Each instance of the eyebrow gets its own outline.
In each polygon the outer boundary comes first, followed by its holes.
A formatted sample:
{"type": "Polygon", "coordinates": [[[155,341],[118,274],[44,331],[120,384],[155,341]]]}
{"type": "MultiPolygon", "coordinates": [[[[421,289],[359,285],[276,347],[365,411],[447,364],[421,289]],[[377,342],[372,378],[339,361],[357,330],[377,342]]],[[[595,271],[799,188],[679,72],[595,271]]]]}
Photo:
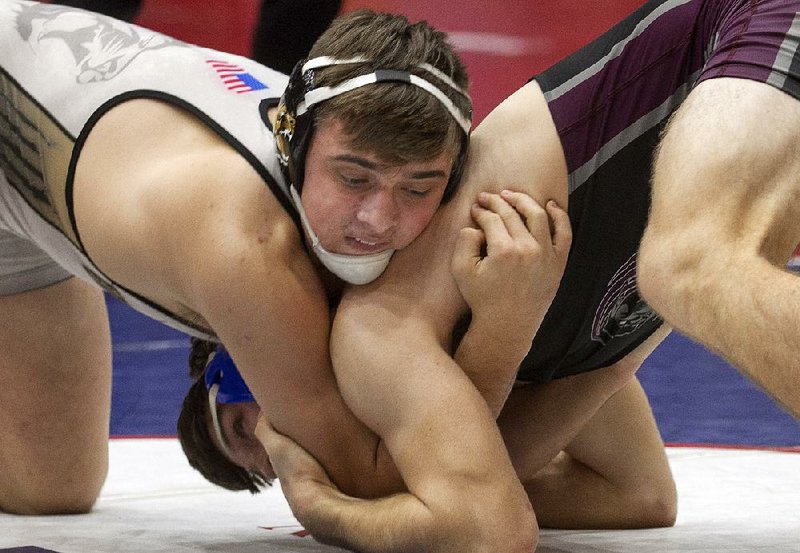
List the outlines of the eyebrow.
{"type": "MultiPolygon", "coordinates": [[[[333,160],[351,163],[372,171],[380,171],[389,165],[376,163],[362,157],[349,154],[341,154],[333,157],[333,160]]],[[[425,171],[419,171],[411,173],[410,177],[416,180],[420,180],[436,178],[448,178],[444,171],[438,170],[427,170],[425,171]]]]}

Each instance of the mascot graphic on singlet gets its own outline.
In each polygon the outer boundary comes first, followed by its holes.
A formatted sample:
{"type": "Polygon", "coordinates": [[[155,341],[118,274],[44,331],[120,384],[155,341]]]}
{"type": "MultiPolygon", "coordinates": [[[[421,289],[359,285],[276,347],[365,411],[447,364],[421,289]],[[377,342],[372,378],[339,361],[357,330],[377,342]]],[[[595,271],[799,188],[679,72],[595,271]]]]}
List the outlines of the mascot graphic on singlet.
{"type": "Polygon", "coordinates": [[[135,57],[145,51],[182,43],[156,33],[141,34],[139,29],[98,14],[72,9],[65,7],[45,4],[22,6],[17,16],[17,30],[22,38],[35,48],[50,40],[59,40],[69,48],[75,60],[77,83],[87,83],[111,80],[126,68],[135,57]]]}
{"type": "Polygon", "coordinates": [[[641,297],[638,292],[636,277],[636,255],[634,254],[614,275],[609,282],[606,293],[595,315],[592,328],[592,340],[605,344],[615,337],[631,334],[649,322],[658,319],[657,315],[641,297]]]}

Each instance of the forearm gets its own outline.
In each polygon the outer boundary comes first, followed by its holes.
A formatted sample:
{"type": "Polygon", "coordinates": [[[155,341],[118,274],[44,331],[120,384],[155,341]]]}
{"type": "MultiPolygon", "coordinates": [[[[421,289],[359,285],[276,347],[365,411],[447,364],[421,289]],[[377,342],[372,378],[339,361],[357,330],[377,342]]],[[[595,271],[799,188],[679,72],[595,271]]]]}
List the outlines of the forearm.
{"type": "Polygon", "coordinates": [[[332,349],[336,372],[343,395],[355,414],[382,437],[409,490],[387,501],[347,504],[344,512],[353,513],[355,518],[333,519],[347,527],[347,536],[356,537],[362,512],[373,527],[380,528],[385,517],[395,524],[382,529],[388,541],[418,551],[522,551],[535,540],[536,528],[530,505],[511,464],[496,425],[483,399],[453,360],[440,346],[434,332],[424,324],[413,323],[409,318],[396,319],[384,326],[370,323],[370,306],[347,313],[341,306],[334,328],[334,336],[341,339],[332,349]]]}
{"type": "Polygon", "coordinates": [[[514,381],[518,367],[528,352],[556,292],[564,269],[571,239],[571,231],[567,213],[551,201],[543,208],[528,195],[508,191],[498,194],[479,194],[479,205],[472,207],[472,214],[480,229],[463,228],[453,256],[452,271],[464,299],[470,305],[472,316],[469,328],[459,345],[454,358],[484,397],[494,417],[498,415],[514,381]]]}
{"type": "Polygon", "coordinates": [[[483,397],[494,417],[498,417],[513,386],[519,366],[530,347],[534,332],[520,330],[519,335],[497,333],[499,326],[495,321],[472,320],[453,358],[470,379],[483,397]]]}
{"type": "Polygon", "coordinates": [[[435,526],[431,524],[432,516],[424,504],[411,494],[405,493],[374,500],[363,500],[349,497],[327,486],[317,497],[308,513],[295,513],[298,519],[319,542],[365,553],[412,553],[430,551],[445,551],[434,534],[435,526]]]}

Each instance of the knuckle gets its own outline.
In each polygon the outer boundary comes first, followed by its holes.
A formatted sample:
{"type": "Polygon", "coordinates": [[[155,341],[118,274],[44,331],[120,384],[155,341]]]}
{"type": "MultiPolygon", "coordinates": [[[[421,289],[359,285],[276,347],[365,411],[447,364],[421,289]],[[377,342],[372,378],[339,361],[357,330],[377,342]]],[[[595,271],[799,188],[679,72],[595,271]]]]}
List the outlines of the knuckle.
{"type": "Polygon", "coordinates": [[[514,255],[515,249],[509,244],[505,241],[503,241],[497,244],[496,244],[493,250],[493,255],[500,259],[506,259],[514,255]]]}
{"type": "Polygon", "coordinates": [[[499,215],[493,211],[489,210],[483,210],[478,213],[477,218],[478,221],[488,221],[498,219],[499,215]]]}

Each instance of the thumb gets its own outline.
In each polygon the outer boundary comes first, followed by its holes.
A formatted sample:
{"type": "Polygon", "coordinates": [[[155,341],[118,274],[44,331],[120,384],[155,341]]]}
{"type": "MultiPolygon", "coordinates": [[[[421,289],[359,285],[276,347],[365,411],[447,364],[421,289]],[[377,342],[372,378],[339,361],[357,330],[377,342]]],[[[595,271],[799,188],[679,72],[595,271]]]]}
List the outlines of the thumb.
{"type": "Polygon", "coordinates": [[[259,419],[254,430],[255,435],[265,448],[270,457],[272,458],[274,454],[278,454],[285,445],[281,443],[287,439],[276,431],[271,425],[266,418],[262,415],[259,419]]]}
{"type": "Polygon", "coordinates": [[[566,255],[570,249],[572,238],[572,232],[571,225],[568,213],[553,201],[547,203],[547,209],[553,223],[553,244],[557,252],[562,255],[566,255]]]}

